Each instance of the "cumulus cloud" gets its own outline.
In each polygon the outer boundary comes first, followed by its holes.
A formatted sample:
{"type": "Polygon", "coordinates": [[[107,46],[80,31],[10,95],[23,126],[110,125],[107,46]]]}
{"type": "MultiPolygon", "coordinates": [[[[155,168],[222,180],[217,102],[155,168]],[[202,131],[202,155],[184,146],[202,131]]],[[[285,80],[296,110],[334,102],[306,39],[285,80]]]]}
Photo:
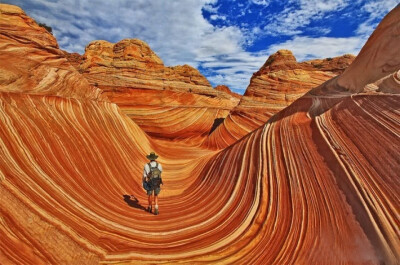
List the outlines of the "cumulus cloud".
{"type": "Polygon", "coordinates": [[[376,26],[378,21],[398,4],[399,4],[397,0],[374,0],[372,1],[367,1],[363,7],[362,6],[362,11],[366,12],[368,14],[368,18],[362,23],[359,26],[356,33],[363,36],[368,36],[372,33],[376,26]]]}
{"type": "Polygon", "coordinates": [[[351,53],[349,54],[357,55],[359,51],[366,41],[366,39],[361,38],[357,36],[355,37],[343,38],[321,37],[318,38],[302,37],[297,36],[290,40],[272,45],[268,49],[268,53],[272,53],[280,49],[288,49],[292,51],[298,61],[302,61],[317,58],[323,58],[339,56],[341,55],[351,53]]]}
{"type": "Polygon", "coordinates": [[[221,19],[222,20],[226,20],[226,16],[216,15],[218,14],[214,14],[210,16],[210,19],[213,20],[221,19]]]}
{"type": "Polygon", "coordinates": [[[267,51],[263,51],[255,53],[252,53],[244,51],[239,51],[239,52],[222,55],[213,57],[205,58],[201,65],[202,68],[208,69],[211,73],[207,78],[212,82],[218,84],[229,84],[229,87],[239,93],[244,93],[249,83],[252,74],[259,70],[266,60],[268,56],[267,51]]]}
{"type": "Polygon", "coordinates": [[[310,24],[313,20],[317,20],[322,18],[326,14],[330,12],[336,12],[341,10],[349,4],[350,0],[333,0],[329,1],[311,0],[292,0],[290,5],[286,8],[279,14],[276,15],[264,28],[266,34],[275,35],[296,35],[302,32],[301,28],[306,26],[310,24]]]}

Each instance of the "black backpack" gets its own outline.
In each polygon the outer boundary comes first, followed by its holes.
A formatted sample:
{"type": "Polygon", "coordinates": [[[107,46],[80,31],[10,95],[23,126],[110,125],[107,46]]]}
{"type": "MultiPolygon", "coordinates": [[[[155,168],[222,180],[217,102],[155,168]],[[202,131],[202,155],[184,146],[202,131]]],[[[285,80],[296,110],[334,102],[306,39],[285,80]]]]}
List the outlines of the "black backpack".
{"type": "Polygon", "coordinates": [[[151,166],[151,163],[148,163],[150,170],[147,176],[147,177],[153,188],[159,188],[162,183],[161,172],[158,168],[158,164],[156,161],[156,166],[154,167],[151,166]]]}

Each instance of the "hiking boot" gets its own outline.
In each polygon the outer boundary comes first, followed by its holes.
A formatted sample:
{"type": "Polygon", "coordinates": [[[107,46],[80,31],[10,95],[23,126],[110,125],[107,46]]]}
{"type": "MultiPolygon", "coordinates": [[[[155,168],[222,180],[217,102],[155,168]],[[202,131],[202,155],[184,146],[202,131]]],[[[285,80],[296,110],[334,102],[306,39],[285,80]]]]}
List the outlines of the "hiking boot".
{"type": "Polygon", "coordinates": [[[150,206],[148,206],[147,210],[150,214],[152,211],[152,207],[150,206]]]}
{"type": "Polygon", "coordinates": [[[154,214],[157,215],[159,214],[158,208],[157,210],[156,208],[154,214]]]}

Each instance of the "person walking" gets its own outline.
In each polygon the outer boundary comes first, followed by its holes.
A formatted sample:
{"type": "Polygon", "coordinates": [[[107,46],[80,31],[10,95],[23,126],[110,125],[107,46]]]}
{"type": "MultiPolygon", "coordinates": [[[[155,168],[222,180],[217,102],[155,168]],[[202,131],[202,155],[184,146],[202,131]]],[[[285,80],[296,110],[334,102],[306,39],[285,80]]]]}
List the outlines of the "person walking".
{"type": "Polygon", "coordinates": [[[152,204],[153,199],[152,197],[154,193],[154,205],[155,207],[154,212],[155,216],[159,214],[158,205],[158,195],[161,190],[161,185],[163,185],[161,176],[162,168],[161,164],[155,160],[159,157],[153,152],[146,156],[151,162],[144,164],[143,179],[143,186],[147,193],[148,197],[148,206],[147,211],[151,213],[152,211],[152,204]]]}

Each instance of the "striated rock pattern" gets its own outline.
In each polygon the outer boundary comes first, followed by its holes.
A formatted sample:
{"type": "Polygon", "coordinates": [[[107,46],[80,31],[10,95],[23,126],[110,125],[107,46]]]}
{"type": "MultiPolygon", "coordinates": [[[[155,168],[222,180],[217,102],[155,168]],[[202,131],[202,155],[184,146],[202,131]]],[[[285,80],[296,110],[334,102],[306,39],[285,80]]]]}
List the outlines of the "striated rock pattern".
{"type": "Polygon", "coordinates": [[[197,146],[201,144],[211,131],[216,120],[222,119],[226,117],[231,109],[238,103],[238,99],[233,98],[227,99],[215,98],[198,95],[193,93],[170,91],[159,91],[139,89],[127,90],[123,92],[109,92],[105,93],[110,100],[118,105],[122,111],[140,126],[146,133],[154,138],[181,141],[185,141],[189,144],[197,146]]]}
{"type": "Polygon", "coordinates": [[[62,51],[65,58],[67,58],[67,59],[72,66],[78,70],[80,65],[84,59],[84,57],[78,53],[70,53],[66,51],[62,51]]]}
{"type": "Polygon", "coordinates": [[[101,96],[101,90],[92,88],[88,82],[79,75],[64,57],[62,52],[58,49],[58,45],[54,37],[43,28],[37,25],[35,21],[26,15],[19,7],[8,5],[2,5],[0,12],[0,63],[0,92],[23,92],[38,95],[52,95],[70,97],[76,97],[90,99],[100,99],[105,100],[105,96],[101,96]]]}
{"type": "Polygon", "coordinates": [[[241,95],[231,91],[229,87],[225,85],[219,85],[215,87],[215,90],[222,91],[227,93],[236,98],[240,99],[242,97],[241,95]]]}
{"type": "MultiPolygon", "coordinates": [[[[84,78],[66,63],[70,70],[58,78],[58,83],[67,85],[70,76],[83,87],[84,94],[71,90],[70,98],[52,89],[52,83],[44,83],[42,92],[13,89],[6,92],[7,78],[0,79],[0,264],[313,264],[396,264],[400,259],[399,213],[400,205],[400,162],[398,154],[400,143],[400,95],[393,94],[400,86],[397,82],[399,68],[382,80],[379,67],[373,73],[380,81],[375,84],[382,91],[353,94],[348,91],[336,91],[338,79],[346,83],[357,73],[358,67],[348,67],[346,76],[341,75],[315,88],[275,115],[269,121],[224,150],[216,151],[188,145],[185,141],[155,139],[149,136],[115,104],[96,97],[90,98],[98,89],[84,82],[84,78]],[[141,175],[145,157],[151,150],[159,154],[164,170],[163,177],[165,185],[160,196],[160,215],[154,216],[144,211],[147,199],[141,187],[141,175]]],[[[2,30],[0,54],[5,58],[31,44],[27,41],[17,43],[19,31],[13,31],[15,37],[6,39],[2,30]]],[[[16,7],[0,4],[0,26],[26,15],[16,7]]],[[[371,38],[366,45],[375,54],[387,49],[398,48],[388,38],[399,37],[390,33],[381,41],[395,46],[381,46],[378,39],[371,38]]],[[[400,7],[396,7],[380,24],[396,19],[386,30],[400,25],[400,7]]],[[[31,72],[21,67],[18,71],[22,80],[31,72]]],[[[54,52],[43,47],[40,54],[45,58],[54,52]]],[[[40,64],[44,71],[55,66],[45,61],[40,64]]],[[[181,122],[184,114],[177,113],[171,118],[181,122]]],[[[8,72],[1,71],[2,76],[7,77],[8,72]]],[[[27,57],[37,58],[34,52],[27,57]]],[[[23,34],[28,41],[31,35],[23,34]]],[[[20,58],[23,63],[30,58],[20,58]]]]}
{"type": "Polygon", "coordinates": [[[118,104],[122,111],[135,121],[150,136],[165,139],[184,139],[194,145],[199,145],[208,135],[216,120],[225,118],[231,109],[238,104],[239,99],[238,95],[226,90],[213,89],[207,79],[197,70],[187,65],[171,67],[164,66],[163,62],[150,48],[145,42],[137,39],[126,39],[114,44],[104,41],[93,41],[86,48],[85,54],[81,58],[72,54],[68,54],[68,59],[91,84],[102,89],[104,95],[108,96],[112,102],[118,104]],[[183,118],[175,120],[176,114],[183,118]],[[80,59],[80,65],[76,64],[80,59]]]}
{"type": "Polygon", "coordinates": [[[274,54],[271,55],[259,71],[254,74],[246,91],[239,103],[226,118],[223,124],[217,128],[203,144],[205,146],[218,149],[227,147],[242,137],[265,123],[273,115],[288,106],[311,89],[340,74],[347,68],[354,59],[353,55],[344,55],[339,57],[314,60],[298,63],[290,50],[280,50],[274,54]]]}
{"type": "Polygon", "coordinates": [[[196,69],[188,65],[169,67],[164,66],[162,61],[151,49],[145,42],[137,39],[125,39],[115,44],[104,41],[92,41],[86,48],[83,56],[83,60],[78,68],[89,82],[97,85],[104,90],[117,90],[121,88],[147,89],[158,90],[170,90],[182,92],[194,92],[200,94],[216,96],[223,93],[219,93],[213,89],[207,79],[196,69]]]}

